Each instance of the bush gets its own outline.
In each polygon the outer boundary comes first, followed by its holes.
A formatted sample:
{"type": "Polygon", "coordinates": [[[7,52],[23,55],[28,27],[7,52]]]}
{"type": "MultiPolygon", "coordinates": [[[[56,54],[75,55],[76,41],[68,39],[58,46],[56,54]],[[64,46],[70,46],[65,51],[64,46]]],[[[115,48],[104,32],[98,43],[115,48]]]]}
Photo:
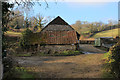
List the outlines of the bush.
{"type": "Polygon", "coordinates": [[[110,48],[109,53],[108,51],[107,56],[105,60],[107,64],[109,66],[108,69],[109,67],[108,71],[111,72],[114,77],[120,78],[120,42],[117,43],[117,44],[110,48]]]}
{"type": "Polygon", "coordinates": [[[30,40],[32,32],[33,33],[30,29],[26,29],[22,34],[22,38],[20,40],[20,45],[22,49],[29,49],[30,48],[29,44],[30,46],[30,40]]]}
{"type": "Polygon", "coordinates": [[[64,51],[61,53],[55,54],[55,56],[73,56],[81,54],[84,54],[82,52],[78,51],[64,51]]]}
{"type": "Polygon", "coordinates": [[[12,58],[8,57],[9,58],[3,58],[3,62],[4,66],[3,64],[4,69],[3,73],[4,71],[3,80],[8,80],[14,78],[15,72],[15,66],[19,65],[16,63],[18,62],[15,62],[12,58]]]}

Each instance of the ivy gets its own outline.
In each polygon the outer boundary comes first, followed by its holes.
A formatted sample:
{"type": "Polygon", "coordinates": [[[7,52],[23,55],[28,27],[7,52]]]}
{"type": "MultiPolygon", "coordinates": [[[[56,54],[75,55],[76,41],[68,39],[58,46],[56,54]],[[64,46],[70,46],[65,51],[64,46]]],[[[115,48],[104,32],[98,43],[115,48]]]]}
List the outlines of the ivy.
{"type": "Polygon", "coordinates": [[[107,58],[106,57],[106,61],[109,65],[110,72],[111,72],[114,77],[119,78],[120,78],[120,40],[117,44],[111,47],[108,54],[109,54],[107,58]]]}

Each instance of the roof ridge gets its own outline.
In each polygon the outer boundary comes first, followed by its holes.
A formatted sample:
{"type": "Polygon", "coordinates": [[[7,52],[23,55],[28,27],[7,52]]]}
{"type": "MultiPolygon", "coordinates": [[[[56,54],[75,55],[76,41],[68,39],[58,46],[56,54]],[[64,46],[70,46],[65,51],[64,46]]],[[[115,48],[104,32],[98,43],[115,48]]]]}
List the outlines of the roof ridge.
{"type": "Polygon", "coordinates": [[[58,16],[54,19],[44,27],[41,31],[42,31],[50,25],[66,25],[71,27],[73,29],[71,30],[75,30],[65,21],[64,22],[64,18],[63,20],[60,16],[58,16]]]}
{"type": "Polygon", "coordinates": [[[63,20],[60,16],[57,16],[56,18],[51,21],[48,25],[55,25],[53,24],[62,25],[69,25],[65,20],[64,22],[64,18],[63,20]]]}

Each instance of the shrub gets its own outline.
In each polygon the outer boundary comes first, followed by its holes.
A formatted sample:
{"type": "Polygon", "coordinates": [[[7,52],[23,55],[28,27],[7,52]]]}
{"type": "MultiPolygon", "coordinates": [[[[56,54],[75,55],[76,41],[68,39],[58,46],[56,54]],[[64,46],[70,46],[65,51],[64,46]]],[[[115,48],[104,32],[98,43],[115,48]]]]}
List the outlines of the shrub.
{"type": "Polygon", "coordinates": [[[60,55],[60,53],[54,55],[57,56],[73,56],[78,55],[83,53],[79,51],[74,51],[70,50],[72,51],[63,51],[60,55]]]}
{"type": "Polygon", "coordinates": [[[107,54],[106,61],[105,59],[106,63],[110,66],[108,68],[110,69],[108,69],[110,73],[111,72],[113,76],[119,78],[120,76],[120,42],[117,43],[117,44],[110,48],[109,52],[107,54]]]}
{"type": "Polygon", "coordinates": [[[22,34],[22,38],[20,40],[20,45],[22,49],[29,49],[30,48],[29,44],[30,46],[30,40],[32,32],[33,33],[30,29],[26,29],[22,34]]]}
{"type": "Polygon", "coordinates": [[[4,66],[3,65],[4,68],[4,70],[3,73],[4,71],[3,80],[8,80],[13,78],[15,74],[15,66],[18,66],[17,62],[12,59],[11,57],[6,57],[8,58],[3,58],[3,62],[4,66]]]}

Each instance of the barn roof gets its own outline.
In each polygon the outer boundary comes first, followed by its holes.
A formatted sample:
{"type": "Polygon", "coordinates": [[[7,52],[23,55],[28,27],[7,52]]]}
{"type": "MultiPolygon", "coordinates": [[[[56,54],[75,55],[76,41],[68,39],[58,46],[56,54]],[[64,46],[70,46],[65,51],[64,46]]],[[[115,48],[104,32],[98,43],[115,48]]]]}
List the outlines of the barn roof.
{"type": "Polygon", "coordinates": [[[59,16],[57,17],[53,20],[40,31],[55,31],[53,30],[58,31],[63,31],[74,30],[72,27],[59,16]]]}
{"type": "Polygon", "coordinates": [[[47,35],[45,37],[46,42],[44,43],[49,44],[73,44],[77,43],[78,39],[78,37],[79,37],[77,32],[66,22],[60,17],[59,16],[57,17],[52,21],[44,28],[41,30],[41,34],[43,35],[47,35]]]}
{"type": "Polygon", "coordinates": [[[57,24],[58,25],[70,25],[68,23],[63,20],[59,15],[58,17],[57,17],[48,24],[49,25],[57,24]]]}

